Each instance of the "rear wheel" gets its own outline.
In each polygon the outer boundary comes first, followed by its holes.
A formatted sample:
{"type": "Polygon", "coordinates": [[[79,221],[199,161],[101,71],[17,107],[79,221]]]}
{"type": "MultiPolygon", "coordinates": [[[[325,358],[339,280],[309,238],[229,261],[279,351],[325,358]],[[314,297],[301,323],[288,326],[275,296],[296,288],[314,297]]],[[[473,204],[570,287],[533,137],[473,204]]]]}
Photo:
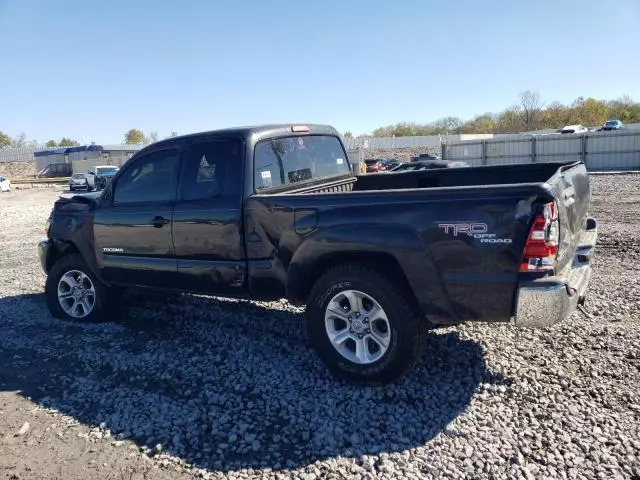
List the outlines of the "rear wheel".
{"type": "Polygon", "coordinates": [[[422,354],[426,331],[419,313],[406,294],[383,274],[365,265],[347,264],[332,269],[319,278],[311,290],[307,304],[307,324],[313,346],[332,372],[341,378],[358,383],[373,384],[383,384],[396,380],[415,364],[422,354]]]}
{"type": "Polygon", "coordinates": [[[86,322],[95,322],[104,320],[107,313],[115,311],[108,307],[111,294],[110,290],[105,286],[94,276],[81,256],[77,254],[71,254],[63,257],[55,263],[49,272],[45,286],[45,293],[47,306],[51,314],[56,318],[86,322]]]}

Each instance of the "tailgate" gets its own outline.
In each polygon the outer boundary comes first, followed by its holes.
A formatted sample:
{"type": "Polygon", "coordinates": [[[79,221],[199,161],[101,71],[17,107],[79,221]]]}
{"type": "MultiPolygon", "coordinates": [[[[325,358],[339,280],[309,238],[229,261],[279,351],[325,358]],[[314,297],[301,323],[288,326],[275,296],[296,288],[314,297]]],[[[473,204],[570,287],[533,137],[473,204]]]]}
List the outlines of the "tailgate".
{"type": "Polygon", "coordinates": [[[559,238],[560,242],[557,262],[557,271],[562,271],[572,260],[576,251],[581,245],[589,243],[587,225],[588,212],[590,204],[590,186],[588,173],[584,164],[580,162],[575,164],[564,166],[549,181],[557,204],[560,224],[559,238]]]}

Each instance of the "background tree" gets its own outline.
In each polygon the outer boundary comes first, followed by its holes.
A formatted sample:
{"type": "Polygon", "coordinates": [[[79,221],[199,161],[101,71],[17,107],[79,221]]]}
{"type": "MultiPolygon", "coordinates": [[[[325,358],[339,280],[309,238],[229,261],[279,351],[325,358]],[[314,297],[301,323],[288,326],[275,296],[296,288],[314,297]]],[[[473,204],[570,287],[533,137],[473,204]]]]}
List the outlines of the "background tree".
{"type": "Polygon", "coordinates": [[[156,131],[152,131],[149,135],[149,139],[148,137],[149,143],[154,143],[158,141],[159,139],[158,133],[156,131]]]}
{"type": "Polygon", "coordinates": [[[351,131],[348,131],[343,134],[343,138],[348,139],[352,139],[353,137],[353,135],[351,131]]]}
{"type": "Polygon", "coordinates": [[[604,101],[600,101],[593,98],[587,98],[586,100],[582,98],[578,98],[572,105],[572,118],[576,119],[578,123],[590,126],[602,125],[608,118],[608,110],[604,101]]]}
{"type": "Polygon", "coordinates": [[[521,126],[524,130],[537,130],[540,126],[542,118],[542,110],[543,104],[538,93],[527,90],[519,95],[519,110],[521,126]]]}
{"type": "Polygon", "coordinates": [[[464,121],[456,117],[445,117],[432,123],[420,124],[412,122],[402,122],[375,129],[372,134],[379,137],[452,134],[463,133],[514,133],[544,129],[559,129],[566,125],[580,124],[590,127],[597,127],[608,119],[617,118],[626,123],[640,123],[640,102],[635,102],[627,95],[611,101],[604,101],[590,97],[586,98],[580,97],[570,104],[566,105],[556,101],[549,104],[545,107],[538,93],[527,90],[520,94],[518,103],[497,114],[489,112],[464,121]]]}
{"type": "Polygon", "coordinates": [[[24,148],[26,145],[26,134],[21,132],[18,136],[12,139],[11,146],[15,148],[24,148]]]}
{"type": "Polygon", "coordinates": [[[65,137],[63,137],[58,144],[61,147],[65,147],[78,146],[81,144],[80,143],[72,139],[65,137]]]}
{"type": "Polygon", "coordinates": [[[178,135],[177,131],[173,130],[171,132],[170,130],[169,137],[174,137],[178,136],[178,135]]]}
{"type": "Polygon", "coordinates": [[[133,128],[126,132],[124,136],[124,144],[131,145],[144,145],[148,143],[148,141],[144,134],[141,130],[133,128]]]}
{"type": "Polygon", "coordinates": [[[1,131],[0,132],[0,148],[8,147],[12,145],[13,141],[11,137],[7,134],[1,131]]]}
{"type": "Polygon", "coordinates": [[[570,111],[562,104],[556,101],[551,103],[542,113],[542,123],[545,128],[554,129],[559,129],[569,124],[570,122],[570,111]]]}
{"type": "Polygon", "coordinates": [[[460,133],[493,133],[496,129],[496,125],[498,121],[498,117],[491,113],[486,113],[476,117],[472,120],[461,125],[458,129],[460,133]]]}
{"type": "Polygon", "coordinates": [[[457,134],[463,122],[460,118],[451,116],[449,117],[445,117],[441,119],[436,120],[433,125],[434,133],[440,135],[457,134]]]}
{"type": "Polygon", "coordinates": [[[57,147],[58,146],[56,141],[52,139],[46,143],[46,147],[51,148],[57,147]]]}
{"type": "Polygon", "coordinates": [[[623,122],[634,123],[633,119],[640,118],[640,103],[635,103],[627,94],[619,99],[607,102],[606,103],[609,118],[617,118],[623,122]]]}

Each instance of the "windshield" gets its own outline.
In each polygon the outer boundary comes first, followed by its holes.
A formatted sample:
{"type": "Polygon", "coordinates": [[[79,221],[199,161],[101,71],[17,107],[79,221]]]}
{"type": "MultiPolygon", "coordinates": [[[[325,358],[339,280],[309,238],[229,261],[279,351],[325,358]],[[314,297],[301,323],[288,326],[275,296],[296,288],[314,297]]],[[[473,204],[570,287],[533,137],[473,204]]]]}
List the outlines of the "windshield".
{"type": "Polygon", "coordinates": [[[613,126],[618,124],[618,121],[616,120],[610,120],[606,122],[606,125],[613,126]]]}
{"type": "Polygon", "coordinates": [[[97,173],[113,173],[117,172],[118,168],[116,167],[100,167],[98,168],[97,169],[97,173]]]}
{"type": "Polygon", "coordinates": [[[255,190],[257,191],[299,182],[306,182],[350,173],[347,156],[338,138],[333,136],[313,135],[315,136],[295,136],[261,141],[255,146],[254,163],[254,174],[255,190]]]}
{"type": "Polygon", "coordinates": [[[81,173],[77,173],[73,175],[72,178],[77,179],[84,178],[84,174],[81,173]]]}

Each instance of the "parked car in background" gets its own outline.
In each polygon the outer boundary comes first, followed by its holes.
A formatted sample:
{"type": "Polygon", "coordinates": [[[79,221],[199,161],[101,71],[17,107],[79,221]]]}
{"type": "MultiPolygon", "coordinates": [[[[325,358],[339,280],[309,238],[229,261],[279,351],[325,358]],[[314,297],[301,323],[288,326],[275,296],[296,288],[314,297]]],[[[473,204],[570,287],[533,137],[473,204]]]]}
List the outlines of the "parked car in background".
{"type": "Polygon", "coordinates": [[[103,190],[109,182],[116,174],[119,170],[119,167],[110,165],[104,166],[98,166],[90,167],[88,172],[89,190],[103,190]]]}
{"type": "Polygon", "coordinates": [[[440,158],[437,154],[429,153],[423,153],[418,155],[411,158],[411,162],[423,161],[432,160],[440,160],[440,158]]]}
{"type": "Polygon", "coordinates": [[[390,170],[389,173],[394,172],[403,172],[424,170],[442,168],[453,168],[470,167],[467,163],[460,161],[433,160],[431,161],[419,161],[402,164],[390,170]]]}
{"type": "Polygon", "coordinates": [[[11,189],[11,184],[7,177],[0,176],[0,192],[9,192],[11,189]]]}
{"type": "Polygon", "coordinates": [[[91,191],[92,189],[89,184],[88,174],[84,173],[75,173],[70,177],[69,182],[69,190],[72,191],[78,190],[82,190],[86,189],[87,191],[91,191]]]}
{"type": "Polygon", "coordinates": [[[610,119],[605,122],[598,130],[598,131],[602,131],[626,129],[627,127],[623,123],[623,122],[618,119],[610,119]]]}
{"type": "Polygon", "coordinates": [[[366,159],[365,162],[366,167],[366,171],[367,173],[371,173],[383,171],[385,170],[385,168],[381,160],[379,159],[366,159]]]}
{"type": "Polygon", "coordinates": [[[559,133],[564,134],[580,133],[584,133],[588,131],[588,129],[582,125],[568,125],[561,129],[559,133]]]}
{"type": "Polygon", "coordinates": [[[384,159],[381,161],[383,165],[385,170],[390,170],[396,167],[402,163],[399,160],[390,158],[388,159],[384,159]]]}

